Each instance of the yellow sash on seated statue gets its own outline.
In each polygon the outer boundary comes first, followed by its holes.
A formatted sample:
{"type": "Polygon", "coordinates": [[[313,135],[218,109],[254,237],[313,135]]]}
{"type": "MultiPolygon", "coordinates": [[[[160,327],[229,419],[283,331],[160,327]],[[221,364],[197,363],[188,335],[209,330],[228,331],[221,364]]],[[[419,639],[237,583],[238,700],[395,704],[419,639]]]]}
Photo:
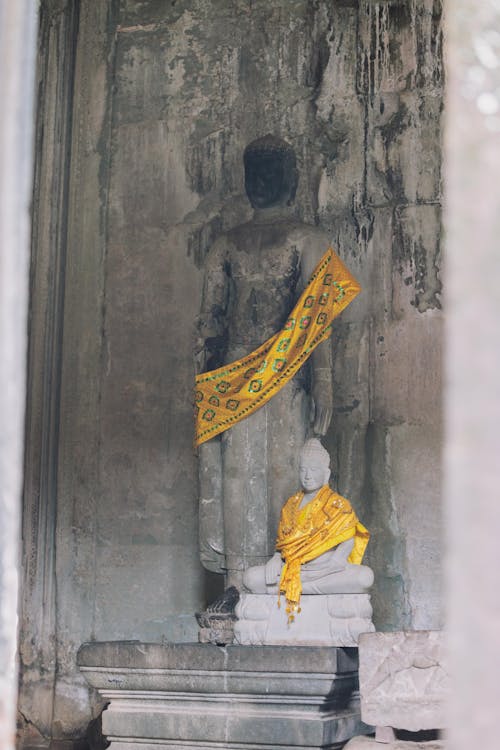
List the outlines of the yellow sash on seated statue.
{"type": "Polygon", "coordinates": [[[360,286],[331,247],[321,259],[283,328],[254,351],[241,359],[196,377],[195,396],[195,444],[199,445],[229,428],[261,407],[291,379],[317,346],[330,335],[332,321],[352,300],[360,291],[360,286]]]}
{"type": "Polygon", "coordinates": [[[293,614],[298,611],[302,587],[300,573],[301,565],[315,559],[325,552],[345,541],[354,537],[354,546],[348,558],[348,562],[360,565],[371,534],[360,522],[347,499],[334,492],[328,485],[324,485],[313,499],[301,509],[300,504],[304,496],[304,492],[298,492],[287,500],[282,509],[277,539],[276,548],[281,554],[285,562],[280,578],[279,591],[285,595],[289,620],[293,621],[293,614]]]}

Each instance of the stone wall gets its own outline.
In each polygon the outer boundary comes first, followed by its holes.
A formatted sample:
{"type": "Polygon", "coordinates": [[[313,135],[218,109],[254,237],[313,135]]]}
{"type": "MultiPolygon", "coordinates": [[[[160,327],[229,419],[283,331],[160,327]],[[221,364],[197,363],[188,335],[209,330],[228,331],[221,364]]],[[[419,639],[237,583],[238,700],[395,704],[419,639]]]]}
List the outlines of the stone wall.
{"type": "Polygon", "coordinates": [[[195,638],[193,613],[204,604],[207,582],[197,556],[197,484],[191,420],[192,340],[206,253],[214,238],[250,215],[243,189],[242,150],[251,139],[271,131],[286,138],[296,147],[301,175],[296,204],[299,218],[322,226],[365,288],[334,329],[336,416],[326,441],[336,459],[335,480],[373,534],[367,558],[376,571],[375,620],[378,629],[431,628],[440,626],[440,341],[439,276],[441,60],[440,2],[429,0],[406,2],[311,2],[307,0],[171,0],[46,0],[42,5],[39,77],[40,93],[34,223],[29,435],[25,508],[25,577],[22,649],[24,684],[20,709],[33,725],[30,736],[79,737],[91,716],[89,696],[74,664],[79,643],[91,639],[189,640],[195,638]]]}
{"type": "MultiPolygon", "coordinates": [[[[441,538],[440,501],[442,315],[440,308],[440,126],[443,79],[439,2],[359,4],[355,85],[340,107],[351,126],[345,126],[344,150],[351,193],[341,188],[342,200],[338,201],[338,155],[324,171],[323,182],[336,197],[319,206],[319,215],[365,288],[362,296],[342,317],[334,335],[337,417],[328,442],[337,456],[339,491],[352,499],[373,536],[366,558],[377,574],[373,599],[375,624],[378,630],[437,628],[442,624],[440,585],[441,538]],[[358,107],[358,137],[352,132],[358,107]]],[[[327,66],[323,88],[331,101],[325,120],[336,124],[338,110],[335,79],[329,79],[327,66]]]]}

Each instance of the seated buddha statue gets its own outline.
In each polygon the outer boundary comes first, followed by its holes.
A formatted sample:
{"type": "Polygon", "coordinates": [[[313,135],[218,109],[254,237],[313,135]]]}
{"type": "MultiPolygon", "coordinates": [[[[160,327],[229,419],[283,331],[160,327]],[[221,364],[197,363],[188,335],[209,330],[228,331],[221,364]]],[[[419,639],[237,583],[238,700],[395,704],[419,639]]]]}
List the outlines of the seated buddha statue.
{"type": "Polygon", "coordinates": [[[332,490],[328,484],[330,476],[330,456],[316,437],[305,442],[301,451],[299,472],[302,489],[290,497],[282,508],[274,556],[266,564],[248,568],[243,575],[243,583],[247,591],[254,594],[276,594],[285,596],[288,614],[292,617],[299,610],[300,593],[309,594],[365,593],[373,583],[373,571],[368,567],[360,564],[370,535],[355,514],[349,501],[332,490]]]}

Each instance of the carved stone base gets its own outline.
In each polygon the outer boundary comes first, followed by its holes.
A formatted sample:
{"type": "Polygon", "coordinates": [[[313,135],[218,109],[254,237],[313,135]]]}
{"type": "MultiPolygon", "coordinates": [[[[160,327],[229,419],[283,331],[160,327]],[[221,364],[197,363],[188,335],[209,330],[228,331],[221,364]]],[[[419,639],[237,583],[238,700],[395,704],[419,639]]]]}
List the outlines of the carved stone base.
{"type": "Polygon", "coordinates": [[[173,644],[166,646],[136,642],[120,643],[88,643],[79,650],[78,663],[86,679],[109,705],[102,715],[103,733],[111,743],[110,750],[185,750],[192,747],[201,750],[339,750],[349,738],[374,730],[361,722],[360,715],[357,670],[357,649],[228,646],[224,648],[199,644],[173,644]]]}
{"type": "Polygon", "coordinates": [[[234,637],[234,625],[237,619],[235,613],[216,613],[207,611],[196,614],[197,623],[200,627],[198,636],[200,643],[208,644],[209,643],[217,645],[227,645],[233,643],[234,637]]]}
{"type": "Polygon", "coordinates": [[[289,623],[283,596],[279,609],[277,595],[241,594],[240,600],[236,608],[238,619],[234,627],[235,641],[243,645],[356,646],[360,634],[375,631],[371,618],[372,612],[369,594],[303,595],[300,602],[301,611],[295,615],[294,621],[289,623]]]}
{"type": "Polygon", "coordinates": [[[200,628],[199,633],[199,641],[202,643],[210,643],[216,645],[227,645],[232,643],[234,639],[234,624],[236,620],[235,608],[240,598],[240,593],[234,586],[230,586],[213,602],[209,605],[205,611],[195,615],[200,628]]]}

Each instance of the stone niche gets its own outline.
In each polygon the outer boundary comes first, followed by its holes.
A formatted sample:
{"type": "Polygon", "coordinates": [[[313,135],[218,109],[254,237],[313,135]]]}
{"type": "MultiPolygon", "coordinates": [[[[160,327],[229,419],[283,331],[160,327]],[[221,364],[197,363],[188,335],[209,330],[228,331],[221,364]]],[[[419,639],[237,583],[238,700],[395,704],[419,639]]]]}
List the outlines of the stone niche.
{"type": "Polygon", "coordinates": [[[190,748],[241,750],[313,749],[338,750],[353,735],[369,733],[373,729],[361,722],[359,708],[357,648],[255,646],[251,647],[237,646],[220,647],[206,644],[184,644],[162,645],[130,641],[86,644],[79,651],[78,664],[87,681],[109,704],[102,716],[103,733],[111,743],[111,750],[131,750],[139,744],[142,750],[183,750],[190,748]]]}
{"type": "MultiPolygon", "coordinates": [[[[357,2],[158,0],[41,0],[39,105],[33,213],[33,250],[25,496],[23,513],[24,571],[20,645],[21,688],[19,708],[28,745],[82,739],[102,705],[77,669],[76,652],[88,640],[192,641],[197,637],[195,617],[212,593],[198,559],[196,462],[192,450],[193,335],[207,251],[217,236],[246,220],[249,208],[243,193],[242,150],[252,139],[271,131],[291,140],[302,173],[296,200],[299,220],[322,227],[361,284],[364,292],[339,321],[333,335],[336,418],[324,444],[335,457],[337,491],[350,499],[372,535],[366,562],[374,569],[373,620],[379,630],[441,627],[440,565],[442,532],[439,499],[441,317],[439,294],[441,55],[441,0],[357,2]]],[[[107,727],[117,706],[104,712],[107,727]]],[[[293,664],[293,649],[284,662],[293,664]]]]}

